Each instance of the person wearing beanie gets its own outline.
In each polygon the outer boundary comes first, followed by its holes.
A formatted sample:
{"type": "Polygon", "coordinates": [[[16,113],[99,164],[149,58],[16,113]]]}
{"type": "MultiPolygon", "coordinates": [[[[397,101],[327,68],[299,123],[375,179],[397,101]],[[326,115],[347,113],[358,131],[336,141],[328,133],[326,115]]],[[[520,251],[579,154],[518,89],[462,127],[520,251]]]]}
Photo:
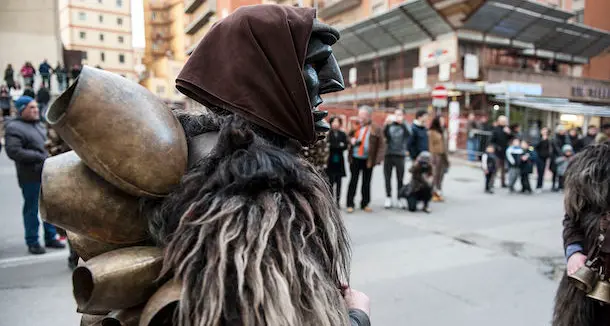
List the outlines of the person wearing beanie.
{"type": "Polygon", "coordinates": [[[561,147],[562,155],[557,157],[555,161],[557,169],[558,179],[559,190],[563,190],[564,186],[564,177],[566,173],[569,163],[573,157],[574,151],[573,147],[569,144],[566,144],[561,147]]]}
{"type": "MultiPolygon", "coordinates": [[[[38,216],[38,204],[43,164],[48,154],[45,148],[46,136],[46,131],[40,120],[38,105],[35,99],[29,96],[21,96],[14,102],[18,113],[18,117],[6,124],[6,140],[5,149],[8,157],[14,161],[16,166],[18,179],[24,200],[23,211],[23,217],[25,232],[25,240],[30,254],[45,254],[45,250],[39,243],[38,231],[40,223],[38,216]]],[[[57,238],[55,226],[44,222],[44,236],[46,248],[62,248],[66,247],[57,238]]]]}

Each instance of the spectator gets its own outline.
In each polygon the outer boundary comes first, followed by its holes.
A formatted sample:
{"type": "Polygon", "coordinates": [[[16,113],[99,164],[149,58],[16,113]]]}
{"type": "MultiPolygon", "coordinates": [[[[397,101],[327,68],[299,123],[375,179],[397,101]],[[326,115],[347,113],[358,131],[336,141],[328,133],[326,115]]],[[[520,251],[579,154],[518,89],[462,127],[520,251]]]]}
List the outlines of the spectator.
{"type": "Polygon", "coordinates": [[[48,89],[44,87],[41,87],[36,95],[36,101],[38,102],[39,106],[40,115],[41,119],[40,120],[44,122],[46,118],[46,113],[50,99],[50,93],[48,89]]]}
{"type": "Polygon", "coordinates": [[[553,151],[553,146],[549,137],[549,128],[542,128],[541,133],[540,140],[535,147],[535,151],[537,155],[536,165],[537,175],[537,183],[536,192],[540,193],[543,187],[545,171],[546,171],[548,162],[551,159],[553,151]]]}
{"type": "Polygon", "coordinates": [[[521,140],[521,147],[523,150],[523,154],[521,157],[521,166],[520,166],[522,190],[520,191],[523,193],[527,193],[531,194],[532,192],[531,186],[529,180],[530,175],[533,171],[533,167],[535,159],[536,159],[535,154],[530,147],[528,142],[525,140],[521,140]]]}
{"type": "Polygon", "coordinates": [[[12,100],[15,101],[21,97],[23,95],[24,91],[19,83],[16,83],[14,88],[10,90],[10,95],[12,100]]]}
{"type": "Polygon", "coordinates": [[[9,89],[9,91],[13,89],[15,86],[14,76],[14,72],[13,68],[11,64],[8,64],[6,70],[5,68],[4,76],[4,80],[6,84],[9,89]]]}
{"type": "Polygon", "coordinates": [[[515,191],[514,186],[517,180],[521,175],[521,167],[522,157],[524,157],[524,150],[522,149],[520,140],[517,138],[512,138],[512,145],[506,150],[506,154],[505,156],[509,166],[509,189],[511,193],[515,191]]]}
{"type": "Polygon", "coordinates": [[[580,139],[579,146],[581,150],[588,146],[593,144],[595,143],[595,139],[598,133],[598,128],[594,125],[590,125],[587,129],[587,135],[580,139]]]}
{"type": "Polygon", "coordinates": [[[442,192],[442,183],[445,173],[449,166],[449,162],[447,153],[446,138],[444,132],[444,118],[441,116],[436,116],[432,121],[428,132],[429,146],[431,157],[431,163],[433,170],[433,195],[432,200],[436,202],[443,201],[442,192]]]}
{"type": "Polygon", "coordinates": [[[23,91],[23,96],[28,96],[34,98],[36,97],[36,94],[32,87],[28,86],[27,85],[23,91]]]}
{"type": "Polygon", "coordinates": [[[598,144],[606,142],[610,139],[610,123],[605,123],[607,124],[602,125],[602,128],[601,132],[598,133],[595,139],[595,143],[598,144]]]}
{"type": "Polygon", "coordinates": [[[578,130],[575,128],[573,128],[569,130],[568,135],[568,142],[572,147],[574,152],[577,153],[580,151],[580,140],[578,130]]]}
{"type": "Polygon", "coordinates": [[[514,138],[523,139],[523,136],[521,130],[521,126],[518,124],[514,124],[510,125],[511,134],[511,138],[514,138]]]}
{"type": "Polygon", "coordinates": [[[72,80],[75,81],[78,76],[80,75],[81,69],[80,65],[76,64],[74,64],[70,72],[72,80]]]}
{"type": "Polygon", "coordinates": [[[413,120],[411,136],[408,142],[408,149],[411,159],[415,160],[422,151],[428,151],[429,146],[428,135],[426,125],[428,118],[428,112],[424,110],[420,110],[416,112],[415,120],[413,120]]]}
{"type": "Polygon", "coordinates": [[[558,181],[558,189],[563,191],[564,187],[564,177],[566,173],[569,163],[573,156],[574,152],[572,146],[567,144],[562,147],[562,155],[556,158],[557,169],[558,181]]]}
{"type": "Polygon", "coordinates": [[[556,133],[554,138],[552,142],[553,146],[553,154],[551,164],[551,170],[553,174],[552,181],[552,191],[556,192],[559,191],[558,184],[558,179],[556,159],[564,155],[562,149],[564,145],[569,144],[568,139],[564,125],[558,125],[556,129],[556,133]]]}
{"type": "Polygon", "coordinates": [[[9,89],[8,90],[7,86],[2,85],[1,87],[0,85],[0,108],[2,112],[3,120],[5,120],[10,116],[11,100],[9,89]]]}
{"type": "Polygon", "coordinates": [[[348,142],[347,135],[341,130],[342,124],[341,118],[335,116],[330,118],[331,130],[328,136],[328,140],[330,152],[328,158],[326,173],[329,179],[331,190],[334,194],[338,206],[340,206],[340,200],[342,184],[342,180],[346,175],[344,153],[348,146],[348,142]]]}
{"type": "Polygon", "coordinates": [[[496,155],[498,159],[497,167],[500,169],[501,184],[502,188],[506,188],[506,180],[505,176],[506,172],[506,152],[509,143],[512,138],[512,134],[510,128],[507,127],[508,121],[505,116],[499,116],[496,122],[496,126],[494,128],[492,132],[491,143],[495,146],[496,150],[496,155]]]}
{"type": "MultiPolygon", "coordinates": [[[[38,105],[32,97],[22,96],[15,103],[18,114],[18,118],[9,122],[6,127],[6,151],[8,155],[16,164],[18,180],[24,198],[23,217],[26,243],[31,254],[45,254],[45,249],[40,246],[38,236],[39,221],[38,216],[38,204],[43,163],[47,156],[47,152],[45,148],[46,136],[45,128],[39,121],[38,105]]],[[[57,234],[53,225],[44,222],[44,235],[46,247],[55,248],[65,248],[63,244],[56,239],[57,234]]]]}
{"type": "Polygon", "coordinates": [[[43,59],[45,60],[39,65],[39,72],[41,76],[42,80],[42,87],[49,89],[51,88],[50,78],[52,70],[52,67],[48,64],[47,59],[43,59]]]}
{"type": "Polygon", "coordinates": [[[487,146],[485,153],[483,153],[481,158],[482,168],[484,172],[485,176],[485,193],[493,194],[494,183],[496,170],[497,159],[495,155],[495,147],[491,144],[487,146]]]}
{"type": "Polygon", "coordinates": [[[417,204],[421,201],[423,204],[423,211],[430,214],[429,203],[432,197],[432,187],[429,183],[428,180],[432,170],[430,162],[430,153],[426,151],[420,153],[409,170],[411,174],[411,181],[399,191],[399,197],[406,200],[408,204],[408,210],[414,213],[417,209],[417,204]]]}
{"type": "MultiPolygon", "coordinates": [[[[384,132],[386,147],[384,162],[384,171],[386,191],[386,199],[384,207],[389,208],[393,207],[392,198],[392,190],[391,179],[393,169],[396,169],[397,183],[397,193],[403,186],[405,163],[405,158],[408,152],[407,148],[409,137],[409,132],[404,122],[404,115],[402,109],[397,109],[391,117],[391,121],[385,125],[384,132]]],[[[400,208],[406,208],[406,200],[397,200],[400,208]]]]}
{"type": "Polygon", "coordinates": [[[355,205],[354,199],[360,173],[362,173],[362,186],[361,190],[362,198],[360,208],[367,212],[373,212],[369,206],[370,200],[370,183],[374,166],[380,164],[383,157],[382,136],[380,128],[372,123],[371,118],[372,112],[372,108],[365,106],[360,108],[358,113],[361,121],[361,127],[355,131],[353,136],[350,141],[351,147],[349,158],[351,175],[347,198],[347,209],[348,213],[353,213],[355,205]]]}
{"type": "Polygon", "coordinates": [[[476,138],[476,133],[479,128],[479,126],[475,118],[475,113],[469,113],[468,120],[466,125],[467,129],[467,143],[468,161],[475,161],[477,157],[478,147],[479,143],[476,138]]]}
{"type": "Polygon", "coordinates": [[[67,87],[67,80],[68,78],[66,68],[58,62],[56,68],[55,67],[54,72],[55,74],[57,79],[59,92],[63,92],[67,87]]]}
{"type": "Polygon", "coordinates": [[[33,87],[34,83],[34,77],[36,73],[35,69],[34,68],[30,62],[26,62],[20,71],[21,74],[24,79],[24,83],[25,83],[24,87],[33,87]]]}

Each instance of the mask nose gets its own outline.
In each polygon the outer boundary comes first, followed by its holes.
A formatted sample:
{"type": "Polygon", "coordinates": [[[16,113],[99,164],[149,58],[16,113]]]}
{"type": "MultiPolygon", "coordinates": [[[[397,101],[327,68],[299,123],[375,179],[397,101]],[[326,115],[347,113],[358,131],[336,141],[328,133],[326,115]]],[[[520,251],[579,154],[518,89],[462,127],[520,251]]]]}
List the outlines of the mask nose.
{"type": "Polygon", "coordinates": [[[321,68],[318,73],[319,81],[320,79],[320,87],[319,94],[323,94],[341,91],[345,89],[343,78],[340,68],[333,54],[331,54],[328,58],[326,62],[321,68]]]}

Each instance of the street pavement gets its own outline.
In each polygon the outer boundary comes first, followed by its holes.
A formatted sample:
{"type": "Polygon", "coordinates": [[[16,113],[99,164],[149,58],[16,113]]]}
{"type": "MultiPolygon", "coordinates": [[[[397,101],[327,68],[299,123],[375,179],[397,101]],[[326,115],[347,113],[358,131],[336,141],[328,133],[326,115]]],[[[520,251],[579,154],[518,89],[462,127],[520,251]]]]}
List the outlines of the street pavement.
{"type": "MultiPolygon", "coordinates": [[[[397,209],[387,210],[382,208],[385,194],[382,167],[376,167],[373,174],[372,191],[374,213],[357,212],[345,215],[352,242],[353,255],[351,285],[371,296],[373,326],[426,325],[503,326],[523,325],[528,326],[549,325],[556,286],[564,267],[561,237],[562,195],[548,192],[535,195],[508,194],[506,190],[498,189],[495,195],[483,194],[483,177],[480,170],[454,160],[444,183],[446,203],[432,203],[432,213],[411,213],[397,209]]],[[[79,319],[71,293],[70,271],[67,266],[67,250],[52,251],[42,256],[28,256],[24,243],[21,216],[21,196],[12,163],[3,151],[0,155],[0,240],[0,325],[78,325],[79,319]]]]}

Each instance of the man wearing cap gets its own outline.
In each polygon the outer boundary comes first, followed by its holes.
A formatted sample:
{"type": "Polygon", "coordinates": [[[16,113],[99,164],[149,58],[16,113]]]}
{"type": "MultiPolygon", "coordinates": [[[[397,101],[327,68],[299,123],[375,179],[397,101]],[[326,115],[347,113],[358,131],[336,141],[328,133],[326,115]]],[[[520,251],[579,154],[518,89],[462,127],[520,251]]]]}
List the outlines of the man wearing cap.
{"type": "MultiPolygon", "coordinates": [[[[38,209],[38,204],[41,181],[41,176],[43,164],[48,154],[45,148],[46,136],[46,131],[40,120],[38,105],[35,99],[29,96],[22,96],[14,102],[19,116],[6,125],[6,153],[15,162],[19,184],[24,198],[23,217],[26,243],[31,254],[45,254],[45,249],[39,244],[38,233],[39,226],[38,209]]],[[[45,245],[49,248],[65,248],[63,244],[56,239],[56,231],[54,226],[44,222],[44,231],[45,245]]]]}

